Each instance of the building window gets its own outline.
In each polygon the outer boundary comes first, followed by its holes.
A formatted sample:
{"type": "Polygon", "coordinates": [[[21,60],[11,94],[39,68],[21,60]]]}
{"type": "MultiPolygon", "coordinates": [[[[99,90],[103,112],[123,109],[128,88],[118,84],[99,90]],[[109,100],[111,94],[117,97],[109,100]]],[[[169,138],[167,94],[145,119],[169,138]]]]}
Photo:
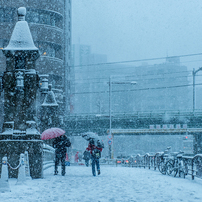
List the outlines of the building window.
{"type": "Polygon", "coordinates": [[[1,7],[0,10],[0,22],[4,22],[4,11],[1,7]]]}
{"type": "Polygon", "coordinates": [[[50,14],[43,13],[41,14],[40,15],[40,23],[42,24],[46,24],[50,25],[50,14]]]}
{"type": "Polygon", "coordinates": [[[7,8],[9,7],[5,8],[1,8],[0,6],[0,20],[1,24],[3,22],[13,22],[14,16],[14,9],[12,8],[7,8]]]}
{"type": "Polygon", "coordinates": [[[56,13],[48,11],[36,9],[31,9],[29,8],[27,12],[26,19],[28,23],[33,23],[46,24],[52,26],[57,27],[62,29],[63,27],[63,17],[60,15],[56,13]]]}
{"type": "Polygon", "coordinates": [[[62,29],[63,25],[61,24],[63,24],[62,17],[60,15],[56,15],[55,18],[55,20],[56,26],[62,29]]]}
{"type": "Polygon", "coordinates": [[[62,48],[60,45],[44,42],[35,42],[35,44],[39,49],[39,51],[40,55],[44,56],[53,57],[61,59],[63,59],[63,55],[62,48]]]}
{"type": "Polygon", "coordinates": [[[0,49],[3,49],[4,47],[4,39],[0,39],[0,49]]]}
{"type": "Polygon", "coordinates": [[[50,16],[50,25],[52,26],[56,26],[55,21],[55,17],[52,13],[50,16]]]}
{"type": "Polygon", "coordinates": [[[31,11],[30,12],[30,13],[26,15],[27,21],[30,22],[39,23],[40,19],[39,21],[40,17],[39,14],[37,12],[31,11]]]}

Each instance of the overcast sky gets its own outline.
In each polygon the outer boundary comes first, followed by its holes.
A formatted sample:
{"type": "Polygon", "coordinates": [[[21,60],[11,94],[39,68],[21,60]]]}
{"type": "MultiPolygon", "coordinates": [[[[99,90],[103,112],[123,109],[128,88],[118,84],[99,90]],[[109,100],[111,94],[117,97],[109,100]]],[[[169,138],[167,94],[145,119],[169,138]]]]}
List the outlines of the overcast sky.
{"type": "MultiPolygon", "coordinates": [[[[92,51],[96,53],[105,54],[108,56],[108,62],[135,60],[150,58],[156,58],[170,56],[202,53],[202,0],[72,0],[72,44],[78,43],[92,46],[92,51]]],[[[190,68],[197,68],[202,65],[202,55],[200,56],[182,58],[181,61],[190,68]]]]}

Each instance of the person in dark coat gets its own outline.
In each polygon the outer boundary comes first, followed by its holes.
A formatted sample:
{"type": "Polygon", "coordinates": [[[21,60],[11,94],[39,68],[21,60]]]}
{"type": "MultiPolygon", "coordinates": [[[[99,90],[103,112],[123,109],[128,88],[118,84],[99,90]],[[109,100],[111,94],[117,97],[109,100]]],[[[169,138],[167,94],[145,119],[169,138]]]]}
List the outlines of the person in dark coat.
{"type": "Polygon", "coordinates": [[[89,161],[91,157],[91,155],[89,151],[85,150],[83,154],[83,159],[85,160],[85,164],[88,168],[89,164],[89,161]]]}
{"type": "Polygon", "coordinates": [[[66,175],[65,174],[65,163],[66,153],[67,147],[70,147],[71,146],[71,142],[70,142],[69,138],[68,138],[64,135],[61,136],[56,138],[55,138],[53,142],[53,148],[55,148],[55,168],[54,175],[57,175],[58,173],[58,166],[60,161],[61,161],[62,171],[62,176],[66,175]]]}
{"type": "Polygon", "coordinates": [[[101,156],[102,148],[97,147],[95,144],[94,140],[92,138],[89,142],[89,144],[87,148],[86,149],[88,152],[89,150],[91,154],[92,166],[92,172],[93,176],[96,176],[95,166],[96,164],[98,175],[100,175],[100,170],[99,159],[101,156]]]}

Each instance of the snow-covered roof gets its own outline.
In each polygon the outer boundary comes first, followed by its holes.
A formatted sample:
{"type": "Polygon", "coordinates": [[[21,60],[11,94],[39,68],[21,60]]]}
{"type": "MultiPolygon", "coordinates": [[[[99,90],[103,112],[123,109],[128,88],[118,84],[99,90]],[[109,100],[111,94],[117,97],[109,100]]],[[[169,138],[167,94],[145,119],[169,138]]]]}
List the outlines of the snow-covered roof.
{"type": "Polygon", "coordinates": [[[18,10],[18,20],[19,20],[16,24],[13,31],[10,41],[8,45],[4,50],[38,50],[38,49],[34,44],[33,40],[28,24],[25,20],[26,10],[26,8],[22,7],[21,6],[18,10]]]}

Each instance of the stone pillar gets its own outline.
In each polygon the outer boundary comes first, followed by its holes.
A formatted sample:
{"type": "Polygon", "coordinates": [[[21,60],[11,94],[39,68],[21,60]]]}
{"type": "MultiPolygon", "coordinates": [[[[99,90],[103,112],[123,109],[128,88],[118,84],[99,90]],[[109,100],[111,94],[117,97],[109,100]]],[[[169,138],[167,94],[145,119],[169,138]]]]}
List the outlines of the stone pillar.
{"type": "MultiPolygon", "coordinates": [[[[6,70],[3,75],[2,84],[3,82],[4,102],[4,114],[3,132],[0,136],[0,159],[5,155],[7,155],[9,163],[14,167],[19,163],[20,154],[28,150],[30,169],[30,174],[32,178],[42,178],[42,165],[43,143],[40,137],[40,134],[36,126],[36,96],[39,85],[39,76],[35,69],[35,63],[39,56],[39,51],[37,47],[35,47],[29,27],[25,20],[26,10],[24,7],[18,8],[18,21],[15,26],[8,46],[2,51],[6,57],[6,70]]],[[[9,170],[9,177],[17,177],[17,171],[9,170]]]]}

